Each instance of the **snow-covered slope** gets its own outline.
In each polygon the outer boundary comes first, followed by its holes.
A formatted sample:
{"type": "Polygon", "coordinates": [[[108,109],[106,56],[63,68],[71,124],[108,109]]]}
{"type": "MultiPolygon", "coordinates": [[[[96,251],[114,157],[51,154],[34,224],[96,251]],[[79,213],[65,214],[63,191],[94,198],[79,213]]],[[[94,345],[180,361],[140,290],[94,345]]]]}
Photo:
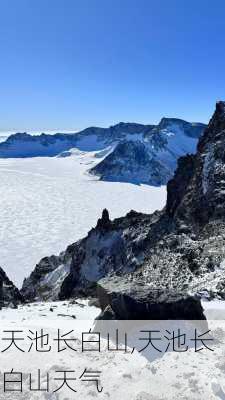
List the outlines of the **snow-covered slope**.
{"type": "MultiPolygon", "coordinates": [[[[25,340],[16,341],[19,348],[24,349],[24,353],[14,347],[1,353],[2,376],[5,371],[8,377],[10,372],[23,372],[23,393],[10,390],[4,392],[3,379],[0,380],[0,400],[51,400],[80,399],[91,400],[100,398],[104,400],[114,400],[120,398],[124,400],[219,400],[224,399],[225,388],[224,367],[224,349],[225,327],[224,321],[209,321],[209,326],[201,325],[193,321],[189,323],[180,321],[105,321],[101,325],[99,320],[95,326],[93,319],[98,315],[98,308],[89,306],[85,301],[78,300],[77,304],[66,302],[28,304],[24,306],[19,306],[17,310],[3,309],[0,313],[2,337],[10,339],[10,331],[17,331],[17,337],[25,340]],[[103,389],[102,393],[97,393],[96,382],[81,381],[79,378],[85,369],[93,371],[100,371],[98,376],[99,384],[103,389]],[[204,338],[211,338],[213,341],[204,341],[204,345],[199,341],[199,351],[195,352],[193,339],[196,330],[197,334],[204,333],[204,338]],[[40,370],[42,391],[29,390],[30,373],[33,379],[33,388],[37,388],[38,380],[38,369],[40,370]],[[161,338],[147,346],[146,350],[140,351],[147,343],[147,335],[149,331],[156,332],[154,338],[161,338]],[[35,334],[44,335],[44,344],[35,351],[35,334]],[[67,380],[69,387],[65,384],[55,393],[51,393],[59,388],[62,383],[63,373],[59,371],[67,371],[67,380]],[[172,333],[179,333],[183,340],[181,343],[172,339],[172,333]],[[100,331],[100,352],[96,351],[97,345],[94,341],[100,331]],[[86,333],[83,339],[90,340],[83,346],[88,351],[82,351],[82,332],[86,333]],[[45,392],[47,372],[49,375],[49,392],[45,392]],[[124,341],[125,331],[128,339],[128,344],[126,349],[124,341]],[[119,343],[116,342],[116,328],[119,332],[119,343]],[[62,338],[59,343],[57,340],[59,333],[62,338]],[[210,337],[206,332],[210,328],[210,337]],[[77,393],[72,392],[71,387],[75,389],[77,393]],[[206,345],[214,351],[206,349],[206,345]],[[88,336],[89,328],[92,332],[88,336]],[[109,340],[105,333],[109,333],[109,340]],[[160,354],[157,348],[162,349],[160,354]]],[[[1,340],[1,352],[9,345],[9,341],[1,340]]],[[[11,375],[15,379],[19,375],[11,375]]],[[[15,382],[13,387],[18,388],[15,382]]]]}
{"type": "Polygon", "coordinates": [[[116,183],[102,182],[87,173],[88,169],[101,159],[101,153],[88,153],[74,150],[71,157],[62,158],[58,157],[50,158],[8,159],[0,160],[0,195],[1,201],[0,224],[0,253],[1,265],[10,278],[19,286],[25,277],[29,275],[38,261],[46,255],[56,254],[65,249],[67,245],[83,237],[96,222],[104,207],[108,208],[113,218],[126,214],[131,209],[149,213],[164,206],[166,198],[165,187],[157,188],[144,185],[138,187],[127,183],[116,183]]]}
{"type": "Polygon", "coordinates": [[[3,134],[0,134],[0,143],[6,141],[6,140],[8,136],[3,134]]]}
{"type": "MultiPolygon", "coordinates": [[[[38,303],[19,305],[17,309],[3,308],[0,312],[1,333],[3,338],[10,338],[10,331],[17,330],[17,337],[25,340],[17,341],[18,347],[25,351],[24,353],[14,347],[1,353],[1,361],[2,371],[7,372],[13,370],[22,372],[24,377],[23,392],[19,397],[17,391],[4,391],[2,378],[0,382],[0,400],[38,400],[71,400],[75,398],[89,400],[100,397],[104,400],[114,400],[118,398],[125,400],[172,400],[176,398],[180,400],[219,400],[224,399],[225,388],[224,365],[224,349],[225,327],[224,320],[208,321],[208,325],[193,321],[94,321],[100,310],[96,307],[90,305],[88,301],[79,299],[75,301],[38,303]],[[85,368],[100,372],[99,382],[103,388],[102,393],[97,393],[96,382],[68,381],[72,388],[76,388],[76,394],[65,385],[57,392],[57,397],[51,392],[58,389],[61,383],[53,378],[64,376],[57,371],[74,371],[68,377],[80,376],[85,368]],[[34,386],[37,381],[37,372],[40,368],[42,388],[45,388],[46,377],[49,372],[50,392],[29,390],[29,376],[32,374],[34,386]],[[201,331],[205,338],[213,339],[204,343],[208,349],[199,341],[198,352],[195,352],[194,341],[195,329],[199,336],[201,331]],[[147,344],[147,335],[149,331],[156,332],[155,336],[162,339],[153,342],[156,346],[149,345],[145,350],[141,351],[147,344]],[[42,347],[38,347],[39,351],[35,351],[35,333],[45,335],[46,340],[42,347]],[[181,344],[171,339],[173,332],[180,333],[184,339],[181,344]],[[100,331],[100,352],[96,352],[96,335],[100,331]],[[82,351],[82,332],[84,332],[84,339],[91,340],[83,346],[90,351],[82,351]],[[59,347],[57,340],[59,334],[64,336],[67,341],[62,340],[59,347]],[[116,328],[119,333],[119,345],[116,341],[116,328]],[[127,349],[124,342],[124,331],[127,337],[127,349]],[[210,335],[206,333],[210,328],[210,335]],[[88,337],[89,328],[91,332],[88,337]],[[161,349],[161,354],[157,349],[161,349]]],[[[224,312],[224,305],[219,305],[215,302],[204,303],[207,313],[213,309],[214,314],[217,309],[224,312]]],[[[9,341],[1,340],[1,352],[9,345],[9,341]]]]}

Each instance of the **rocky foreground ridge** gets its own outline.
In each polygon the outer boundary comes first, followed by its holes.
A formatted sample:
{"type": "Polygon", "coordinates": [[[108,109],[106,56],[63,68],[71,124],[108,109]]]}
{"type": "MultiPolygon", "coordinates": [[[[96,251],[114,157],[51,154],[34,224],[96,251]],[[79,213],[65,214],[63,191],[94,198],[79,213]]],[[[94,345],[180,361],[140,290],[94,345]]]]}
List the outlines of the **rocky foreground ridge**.
{"type": "MultiPolygon", "coordinates": [[[[30,276],[24,282],[21,293],[27,300],[48,299],[64,299],[83,296],[98,296],[101,304],[108,314],[118,315],[118,298],[121,308],[126,304],[140,304],[139,298],[145,299],[144,311],[150,308],[153,297],[155,302],[164,294],[164,303],[174,303],[180,317],[188,317],[189,309],[183,314],[184,304],[179,308],[181,297],[189,299],[189,295],[225,298],[225,120],[225,102],[218,102],[215,112],[198,144],[197,154],[180,157],[174,178],[169,181],[167,188],[167,202],[165,208],[150,215],[143,214],[132,211],[124,217],[111,221],[107,210],[104,211],[95,228],[91,230],[85,238],[71,245],[59,256],[45,257],[37,266],[30,276]]],[[[199,313],[199,302],[195,309],[192,302],[192,310],[198,310],[192,314],[192,318],[199,313]]],[[[125,307],[123,318],[127,317],[129,308],[125,307]]]]}

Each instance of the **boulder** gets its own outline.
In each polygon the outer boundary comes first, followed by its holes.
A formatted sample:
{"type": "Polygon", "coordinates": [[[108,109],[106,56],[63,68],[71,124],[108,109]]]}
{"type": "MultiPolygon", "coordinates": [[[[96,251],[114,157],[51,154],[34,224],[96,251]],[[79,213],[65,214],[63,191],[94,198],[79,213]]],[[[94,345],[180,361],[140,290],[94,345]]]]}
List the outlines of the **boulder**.
{"type": "Polygon", "coordinates": [[[127,320],[131,319],[144,320],[167,320],[171,319],[180,320],[204,320],[205,318],[200,300],[184,292],[180,293],[174,291],[159,289],[150,289],[148,285],[146,285],[141,282],[129,282],[125,279],[121,277],[112,277],[110,278],[104,278],[98,282],[97,292],[101,308],[103,310],[103,314],[101,314],[101,319],[109,319],[109,317],[116,319],[122,319],[127,320]]]}

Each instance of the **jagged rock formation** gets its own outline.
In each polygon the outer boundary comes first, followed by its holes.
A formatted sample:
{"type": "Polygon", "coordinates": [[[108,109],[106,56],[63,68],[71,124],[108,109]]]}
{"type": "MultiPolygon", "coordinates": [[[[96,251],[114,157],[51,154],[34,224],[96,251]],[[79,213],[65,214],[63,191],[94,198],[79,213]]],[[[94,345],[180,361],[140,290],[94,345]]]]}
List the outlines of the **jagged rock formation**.
{"type": "Polygon", "coordinates": [[[58,256],[53,255],[49,257],[44,257],[35,268],[34,270],[28,278],[24,280],[23,285],[21,292],[26,301],[41,300],[46,300],[50,299],[57,300],[61,289],[61,286],[65,278],[68,274],[70,270],[71,258],[73,251],[73,245],[71,245],[63,252],[58,256]]]}
{"type": "Polygon", "coordinates": [[[97,223],[97,227],[100,231],[105,232],[107,232],[107,230],[110,230],[111,226],[111,222],[109,217],[109,213],[107,209],[104,209],[102,213],[102,218],[99,219],[97,223]]]}
{"type": "MultiPolygon", "coordinates": [[[[157,289],[166,293],[187,293],[225,298],[225,215],[224,211],[225,197],[225,103],[218,102],[214,115],[199,142],[196,155],[188,155],[180,159],[174,178],[168,184],[168,194],[166,208],[151,215],[140,214],[132,211],[124,217],[111,221],[106,210],[96,227],[89,232],[87,237],[72,245],[67,261],[70,262],[70,269],[61,286],[59,297],[66,298],[97,293],[101,278],[125,277],[127,282],[131,285],[141,281],[147,286],[150,292],[157,289]]],[[[32,299],[32,291],[31,286],[37,284],[31,280],[28,290],[32,299]]],[[[120,278],[118,284],[117,292],[120,292],[120,278]]],[[[121,278],[121,290],[123,289],[121,278]]]]}
{"type": "Polygon", "coordinates": [[[19,291],[9,279],[6,274],[0,266],[0,308],[5,305],[9,305],[10,304],[15,305],[24,301],[23,297],[20,293],[19,291]]]}
{"type": "Polygon", "coordinates": [[[168,186],[168,191],[167,212],[172,214],[176,221],[181,221],[196,228],[206,228],[207,224],[213,225],[218,223],[220,226],[224,221],[225,170],[224,166],[225,160],[225,153],[224,149],[225,139],[225,102],[218,102],[216,106],[216,110],[205,131],[198,144],[197,154],[191,160],[186,158],[183,164],[178,169],[177,173],[174,179],[168,186]],[[189,178],[186,177],[186,182],[183,186],[184,192],[174,210],[171,207],[171,200],[174,197],[172,193],[174,189],[180,190],[182,186],[178,179],[184,179],[184,170],[189,168],[189,178]]]}

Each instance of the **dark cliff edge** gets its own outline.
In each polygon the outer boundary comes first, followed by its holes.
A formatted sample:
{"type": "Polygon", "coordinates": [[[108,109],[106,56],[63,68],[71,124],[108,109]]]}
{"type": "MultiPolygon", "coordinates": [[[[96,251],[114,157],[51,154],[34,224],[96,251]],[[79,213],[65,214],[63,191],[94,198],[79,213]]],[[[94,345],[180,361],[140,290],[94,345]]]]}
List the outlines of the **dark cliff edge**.
{"type": "Polygon", "coordinates": [[[0,266],[0,308],[4,306],[8,306],[8,305],[12,306],[16,306],[17,304],[25,302],[24,301],[24,299],[20,292],[14,285],[7,276],[3,269],[0,266]]]}

